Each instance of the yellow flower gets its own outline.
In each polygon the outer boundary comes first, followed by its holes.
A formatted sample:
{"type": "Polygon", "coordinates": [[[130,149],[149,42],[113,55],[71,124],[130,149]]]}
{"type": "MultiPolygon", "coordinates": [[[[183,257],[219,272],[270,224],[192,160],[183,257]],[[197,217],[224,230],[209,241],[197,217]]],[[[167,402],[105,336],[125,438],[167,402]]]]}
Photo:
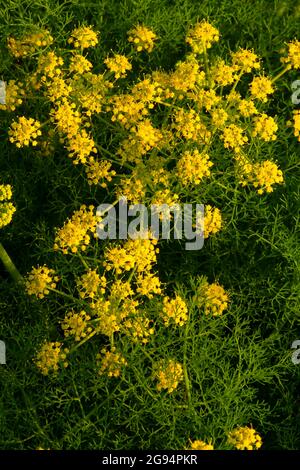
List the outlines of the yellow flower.
{"type": "Polygon", "coordinates": [[[214,448],[212,444],[208,444],[201,440],[190,441],[190,448],[186,450],[214,450],[214,448]]]}
{"type": "Polygon", "coordinates": [[[96,229],[99,218],[94,213],[94,205],[87,208],[84,204],[79,210],[74,212],[73,216],[65,222],[64,226],[60,229],[58,229],[55,239],[54,250],[60,250],[66,255],[70,249],[71,253],[76,253],[80,248],[83,252],[87,247],[91,240],[91,236],[96,237],[96,229]]]}
{"type": "Polygon", "coordinates": [[[40,56],[38,60],[38,62],[37,73],[43,74],[41,78],[43,82],[47,80],[47,78],[53,78],[56,76],[60,75],[62,73],[61,68],[61,67],[64,63],[62,58],[57,56],[53,51],[52,51],[40,56]]]}
{"type": "Polygon", "coordinates": [[[13,121],[10,128],[8,132],[10,142],[15,144],[18,148],[31,145],[35,147],[38,143],[36,139],[41,135],[40,126],[41,128],[40,122],[35,120],[32,118],[27,118],[21,115],[17,121],[13,121]]]}
{"type": "Polygon", "coordinates": [[[12,197],[12,189],[11,185],[8,184],[6,185],[1,184],[0,187],[0,200],[1,202],[6,200],[10,200],[12,197]]]}
{"type": "Polygon", "coordinates": [[[258,57],[253,51],[245,49],[240,48],[239,50],[233,53],[232,54],[232,59],[233,65],[238,67],[239,68],[241,72],[251,72],[252,69],[259,69],[260,67],[259,59],[258,57]]]}
{"type": "Polygon", "coordinates": [[[71,59],[69,68],[70,72],[79,73],[77,74],[82,74],[91,70],[93,66],[92,63],[83,56],[80,54],[75,54],[71,59]]]}
{"type": "Polygon", "coordinates": [[[293,112],[294,128],[294,136],[297,137],[298,137],[298,141],[300,142],[300,110],[298,110],[293,112]]]}
{"type": "Polygon", "coordinates": [[[234,446],[238,450],[255,450],[259,449],[262,445],[262,440],[259,434],[252,428],[244,426],[246,427],[239,427],[228,433],[228,443],[234,446]]]}
{"type": "Polygon", "coordinates": [[[65,80],[59,76],[56,76],[44,82],[47,89],[45,93],[48,98],[51,102],[56,103],[59,105],[61,101],[63,101],[69,96],[72,91],[72,87],[71,86],[67,84],[65,80]]]}
{"type": "Polygon", "coordinates": [[[59,368],[59,363],[63,363],[61,364],[66,368],[68,364],[66,358],[68,353],[68,349],[62,349],[62,343],[58,342],[45,342],[36,356],[35,361],[36,366],[40,369],[43,375],[48,375],[50,371],[56,373],[59,368]]]}
{"type": "Polygon", "coordinates": [[[264,102],[267,102],[268,96],[270,94],[274,93],[274,88],[272,84],[272,80],[270,78],[263,76],[257,76],[259,77],[254,77],[250,85],[250,92],[253,97],[264,102]]]}
{"type": "Polygon", "coordinates": [[[90,157],[87,162],[86,167],[86,171],[89,185],[95,184],[99,184],[100,181],[102,181],[100,184],[101,187],[106,188],[107,186],[106,182],[111,182],[116,173],[114,170],[111,170],[112,164],[111,162],[104,160],[96,161],[94,157],[90,157]]]}
{"type": "Polygon", "coordinates": [[[216,283],[206,285],[204,290],[205,302],[205,311],[206,315],[211,314],[214,316],[222,315],[222,314],[228,307],[229,297],[228,295],[222,286],[216,283]]]}
{"type": "Polygon", "coordinates": [[[30,295],[34,295],[39,298],[43,299],[45,295],[49,294],[49,288],[54,289],[56,288],[56,283],[58,282],[59,278],[53,274],[56,272],[52,269],[50,269],[45,265],[41,267],[33,268],[32,267],[32,271],[28,274],[25,284],[26,291],[30,295]]]}
{"type": "Polygon", "coordinates": [[[126,56],[118,54],[115,54],[114,57],[105,59],[104,62],[109,70],[115,74],[116,79],[125,77],[127,73],[127,71],[132,69],[132,66],[126,56]]]}
{"type": "Polygon", "coordinates": [[[15,111],[16,107],[20,106],[22,104],[25,93],[25,91],[21,82],[18,82],[14,80],[10,80],[6,85],[5,96],[5,104],[0,104],[0,109],[3,110],[11,111],[15,111]]]}
{"type": "Polygon", "coordinates": [[[276,140],[276,133],[278,129],[278,126],[275,121],[273,117],[267,115],[267,114],[264,113],[259,116],[255,118],[254,119],[254,128],[252,133],[253,137],[257,136],[267,142],[276,140]]]}
{"type": "Polygon", "coordinates": [[[207,129],[205,125],[201,120],[199,114],[195,110],[191,109],[187,110],[181,108],[174,112],[174,122],[173,127],[177,130],[176,135],[180,137],[182,136],[186,139],[190,139],[196,141],[200,143],[208,143],[211,136],[211,132],[207,129]]]}
{"type": "Polygon", "coordinates": [[[289,68],[299,69],[300,67],[300,41],[296,40],[289,42],[288,44],[288,56],[285,58],[281,58],[282,63],[286,63],[289,68]]]}
{"type": "Polygon", "coordinates": [[[154,366],[153,374],[156,380],[158,380],[157,389],[159,391],[166,389],[168,393],[172,393],[178,386],[183,379],[183,368],[181,364],[171,359],[167,361],[161,361],[154,366]]]}
{"type": "Polygon", "coordinates": [[[142,316],[135,316],[132,318],[126,319],[123,325],[124,333],[135,343],[147,344],[149,340],[150,336],[154,334],[154,329],[151,325],[153,322],[146,317],[142,316]]]}
{"type": "Polygon", "coordinates": [[[222,224],[222,218],[220,210],[209,205],[205,205],[204,218],[204,238],[208,238],[211,234],[214,234],[221,230],[222,224]]]}
{"type": "Polygon", "coordinates": [[[16,39],[12,37],[8,37],[8,48],[10,52],[14,57],[18,58],[22,58],[34,52],[40,47],[44,47],[49,45],[54,41],[48,30],[43,30],[38,33],[34,33],[24,36],[20,39],[16,39]]]}
{"type": "Polygon", "coordinates": [[[184,300],[177,294],[173,300],[168,297],[164,297],[163,302],[163,306],[161,315],[166,326],[169,325],[172,320],[175,324],[179,326],[183,326],[188,319],[188,309],[186,304],[184,300]]]}
{"type": "Polygon", "coordinates": [[[255,188],[259,188],[257,189],[258,194],[263,194],[263,192],[271,193],[273,190],[273,185],[277,183],[283,183],[284,179],[283,178],[283,173],[274,162],[267,160],[263,162],[255,164],[253,166],[254,181],[253,184],[255,188]]]}
{"type": "Polygon", "coordinates": [[[243,117],[249,117],[255,114],[258,114],[258,112],[252,100],[243,99],[239,101],[238,108],[238,109],[243,117]]]}
{"type": "Polygon", "coordinates": [[[213,126],[214,126],[218,129],[222,129],[224,126],[228,118],[228,114],[224,109],[220,108],[218,109],[216,109],[212,110],[211,115],[211,121],[213,126]]]}
{"type": "Polygon", "coordinates": [[[11,222],[14,212],[15,214],[16,209],[12,203],[10,202],[4,202],[0,204],[0,228],[1,228],[7,225],[11,222]]]}
{"type": "Polygon", "coordinates": [[[98,274],[96,270],[89,269],[86,273],[82,275],[80,279],[78,279],[77,284],[77,288],[79,289],[81,298],[89,298],[93,299],[97,295],[103,295],[105,291],[106,284],[107,282],[105,277],[98,274]]]}
{"type": "Polygon", "coordinates": [[[179,179],[185,186],[189,184],[193,184],[197,185],[201,182],[204,177],[210,176],[210,169],[214,164],[209,160],[209,156],[207,154],[201,153],[196,149],[191,152],[185,151],[182,156],[177,163],[177,175],[179,179]]]}
{"type": "Polygon", "coordinates": [[[233,151],[238,152],[241,148],[241,147],[247,143],[248,139],[244,134],[243,136],[243,129],[238,126],[234,124],[231,124],[223,130],[223,135],[222,133],[221,138],[224,142],[224,147],[230,149],[235,150],[233,151]]]}
{"type": "Polygon", "coordinates": [[[83,129],[78,132],[78,133],[73,135],[68,138],[67,149],[69,152],[69,158],[73,158],[73,162],[75,165],[81,163],[86,163],[89,158],[91,153],[97,153],[97,149],[94,141],[92,137],[88,135],[87,130],[83,129]]]}
{"type": "Polygon", "coordinates": [[[57,130],[61,133],[66,134],[67,138],[71,138],[79,132],[79,128],[82,123],[82,119],[79,112],[75,110],[76,106],[75,103],[70,103],[66,99],[59,103],[56,109],[51,109],[50,113],[52,121],[56,124],[57,130]]]}
{"type": "Polygon", "coordinates": [[[98,37],[99,33],[94,31],[91,27],[88,27],[82,26],[73,30],[69,39],[68,38],[68,43],[73,45],[75,48],[79,48],[83,49],[91,47],[94,47],[98,42],[98,37]]]}
{"type": "Polygon", "coordinates": [[[99,372],[100,375],[105,374],[109,377],[119,377],[121,373],[123,367],[128,364],[126,360],[121,353],[117,351],[115,347],[112,347],[110,351],[103,348],[99,354],[97,355],[97,359],[100,367],[99,372]]]}
{"type": "Polygon", "coordinates": [[[92,328],[88,323],[91,318],[86,312],[82,310],[78,313],[74,312],[75,311],[68,312],[64,319],[61,323],[61,326],[64,332],[65,337],[74,336],[75,341],[79,341],[84,338],[90,333],[92,332],[92,328]]]}
{"type": "Polygon", "coordinates": [[[152,30],[147,27],[143,25],[138,25],[132,29],[128,33],[128,41],[133,43],[134,47],[139,52],[143,50],[148,51],[146,52],[151,52],[154,46],[154,42],[157,38],[156,34],[152,30]]]}
{"type": "Polygon", "coordinates": [[[138,275],[137,282],[137,287],[136,291],[140,294],[148,297],[149,298],[153,298],[153,294],[155,294],[160,295],[162,292],[161,285],[160,281],[158,277],[152,274],[142,274],[138,275]]]}
{"type": "Polygon", "coordinates": [[[203,20],[203,21],[197,23],[191,28],[189,30],[186,38],[186,42],[190,45],[194,53],[202,53],[211,47],[213,42],[219,42],[219,31],[207,21],[203,20]]]}
{"type": "Polygon", "coordinates": [[[238,66],[236,65],[230,65],[226,64],[224,60],[218,60],[216,64],[215,63],[211,69],[211,77],[214,82],[219,86],[225,86],[233,84],[237,77],[238,66]]]}

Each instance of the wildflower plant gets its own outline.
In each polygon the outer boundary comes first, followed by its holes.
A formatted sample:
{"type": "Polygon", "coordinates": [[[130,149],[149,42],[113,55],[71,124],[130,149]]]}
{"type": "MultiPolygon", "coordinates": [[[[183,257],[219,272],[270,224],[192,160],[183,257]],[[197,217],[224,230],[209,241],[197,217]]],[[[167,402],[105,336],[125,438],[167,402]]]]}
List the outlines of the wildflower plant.
{"type": "MultiPolygon", "coordinates": [[[[224,366],[224,375],[228,374],[227,363],[243,360],[234,356],[234,342],[242,329],[244,350],[261,359],[263,346],[254,352],[247,340],[248,322],[234,317],[237,299],[215,273],[208,279],[200,273],[189,276],[185,288],[173,284],[160,275],[159,263],[166,247],[152,236],[124,240],[99,242],[96,229],[102,218],[96,213],[96,205],[104,199],[114,205],[122,195],[131,203],[175,205],[197,201],[204,204],[204,217],[201,223],[207,249],[212,249],[229,225],[237,223],[239,206],[250,200],[268,202],[269,195],[285,182],[285,174],[267,150],[276,144],[281,119],[268,106],[275,95],[279,79],[292,69],[299,70],[299,41],[290,41],[282,58],[282,69],[277,75],[265,70],[263,60],[252,49],[240,48],[225,57],[218,56],[212,51],[223,36],[215,24],[202,20],[188,28],[185,39],[186,53],[170,70],[148,70],[142,59],[152,52],[160,41],[158,33],[144,24],[136,24],[128,32],[128,48],[123,51],[112,51],[97,63],[93,62],[92,48],[101,48],[102,35],[91,26],[79,26],[72,31],[62,47],[58,47],[48,29],[19,39],[8,37],[8,50],[14,59],[29,64],[31,72],[21,81],[9,80],[7,87],[7,103],[0,106],[10,121],[7,137],[11,145],[16,147],[20,160],[24,148],[33,159],[59,157],[61,164],[83,179],[89,193],[53,232],[49,264],[35,267],[24,277],[25,291],[36,301],[57,309],[56,327],[36,348],[34,364],[42,374],[53,378],[68,371],[84,349],[91,348],[97,380],[108,380],[130,390],[130,378],[134,373],[139,387],[143,386],[153,402],[159,395],[171,397],[175,406],[199,414],[198,425],[209,406],[203,398],[203,382],[207,373],[207,385],[212,397],[218,387],[223,387],[220,370],[210,362],[210,358],[199,353],[202,343],[209,352],[210,340],[215,362],[227,353],[222,349],[220,333],[225,334],[232,328],[235,335],[224,366]],[[229,184],[236,205],[233,210],[225,190],[229,184]],[[43,104],[39,108],[30,107],[35,98],[43,104]],[[211,374],[213,369],[218,378],[215,384],[211,374]],[[232,324],[229,329],[225,323],[228,316],[232,324]],[[142,73],[134,71],[141,62],[142,73]],[[192,357],[198,368],[189,365],[192,357]]],[[[225,440],[227,429],[217,434],[224,444],[238,449],[258,449],[263,445],[259,433],[246,426],[249,417],[242,416],[245,426],[234,428],[225,440]]],[[[0,224],[7,225],[15,208],[7,202],[11,197],[10,185],[0,185],[0,224]]],[[[248,373],[235,376],[240,388],[262,377],[251,362],[248,373]]],[[[216,439],[198,437],[188,445],[190,450],[213,450],[216,439]]],[[[299,113],[295,111],[292,124],[295,137],[299,139],[299,113]]],[[[272,374],[265,370],[261,381],[269,381],[272,374]]]]}

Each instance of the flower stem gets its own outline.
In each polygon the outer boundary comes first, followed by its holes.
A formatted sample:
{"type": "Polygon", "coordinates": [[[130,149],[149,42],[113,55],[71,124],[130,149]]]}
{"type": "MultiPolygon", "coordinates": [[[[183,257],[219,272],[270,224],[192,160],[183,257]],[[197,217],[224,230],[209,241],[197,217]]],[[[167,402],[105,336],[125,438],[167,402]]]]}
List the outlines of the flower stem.
{"type": "Polygon", "coordinates": [[[6,269],[14,281],[14,282],[18,283],[22,283],[23,282],[23,278],[17,269],[15,265],[6,251],[2,244],[0,242],[0,258],[4,265],[6,269]]]}
{"type": "Polygon", "coordinates": [[[184,342],[183,361],[183,365],[184,377],[186,389],[188,405],[189,409],[190,408],[191,402],[191,393],[190,389],[191,389],[187,368],[187,355],[188,333],[189,323],[189,319],[188,319],[186,324],[184,336],[184,342]]]}

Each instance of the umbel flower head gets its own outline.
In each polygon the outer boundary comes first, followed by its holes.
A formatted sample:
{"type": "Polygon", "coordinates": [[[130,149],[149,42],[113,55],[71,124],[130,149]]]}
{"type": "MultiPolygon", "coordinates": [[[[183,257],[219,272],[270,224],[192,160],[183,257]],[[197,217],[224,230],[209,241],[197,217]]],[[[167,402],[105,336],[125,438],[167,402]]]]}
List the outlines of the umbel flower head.
{"type": "Polygon", "coordinates": [[[195,25],[189,30],[186,38],[186,42],[190,45],[194,53],[200,54],[207,50],[207,49],[211,48],[213,42],[218,42],[220,34],[217,28],[216,28],[207,21],[203,20],[195,25]]]}
{"type": "Polygon", "coordinates": [[[132,29],[128,33],[128,42],[132,42],[137,52],[144,50],[148,52],[151,52],[154,46],[154,42],[157,38],[156,34],[149,28],[143,25],[138,25],[132,29]]]}
{"type": "Polygon", "coordinates": [[[74,46],[74,48],[78,48],[83,49],[91,47],[94,47],[98,42],[98,37],[99,33],[94,31],[91,27],[86,26],[82,26],[73,30],[69,39],[68,38],[68,43],[74,46]]]}
{"type": "Polygon", "coordinates": [[[32,268],[32,271],[28,275],[26,280],[25,285],[26,290],[29,295],[34,295],[40,299],[44,298],[45,295],[49,294],[49,288],[54,289],[59,279],[55,274],[55,270],[51,269],[44,265],[43,267],[32,268]]]}
{"type": "Polygon", "coordinates": [[[166,389],[168,393],[172,393],[178,386],[178,385],[183,379],[183,368],[181,364],[171,359],[165,361],[161,361],[157,363],[154,367],[154,377],[158,381],[157,386],[157,390],[160,391],[166,389]]]}
{"type": "Polygon", "coordinates": [[[68,348],[62,349],[62,343],[58,342],[45,342],[36,356],[35,361],[36,366],[39,368],[43,375],[48,375],[50,371],[55,373],[58,371],[60,363],[61,363],[63,367],[69,366],[66,360],[68,352],[68,348]]]}
{"type": "Polygon", "coordinates": [[[21,115],[17,121],[13,121],[10,128],[8,132],[10,142],[15,144],[18,148],[31,145],[35,147],[38,143],[36,139],[41,135],[40,126],[40,122],[31,118],[27,118],[21,115]]]}
{"type": "Polygon", "coordinates": [[[213,450],[214,448],[212,444],[211,443],[207,444],[207,443],[201,440],[196,440],[194,441],[190,441],[190,447],[186,450],[213,450]]]}
{"type": "Polygon", "coordinates": [[[117,351],[115,347],[112,347],[110,351],[104,348],[101,351],[97,356],[98,363],[100,367],[99,372],[100,375],[105,374],[109,377],[119,377],[121,373],[123,367],[127,365],[127,362],[120,352],[117,351]]]}
{"type": "Polygon", "coordinates": [[[251,427],[244,426],[246,427],[239,427],[228,433],[228,443],[234,446],[238,450],[255,450],[259,449],[262,445],[262,440],[259,434],[251,427]]]}
{"type": "Polygon", "coordinates": [[[288,53],[287,57],[281,58],[282,62],[287,64],[287,67],[290,68],[299,69],[300,67],[300,41],[296,40],[289,42],[288,45],[288,53]]]}

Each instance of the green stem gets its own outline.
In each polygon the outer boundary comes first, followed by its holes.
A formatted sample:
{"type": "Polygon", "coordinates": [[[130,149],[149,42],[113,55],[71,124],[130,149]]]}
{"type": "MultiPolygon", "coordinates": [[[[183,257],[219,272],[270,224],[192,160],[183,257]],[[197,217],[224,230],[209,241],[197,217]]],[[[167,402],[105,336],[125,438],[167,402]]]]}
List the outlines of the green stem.
{"type": "Polygon", "coordinates": [[[186,324],[184,338],[184,344],[183,359],[183,363],[184,377],[187,395],[188,406],[190,409],[191,401],[191,396],[190,387],[191,389],[187,368],[187,346],[188,340],[187,342],[188,337],[189,319],[188,319],[186,324]]]}
{"type": "Polygon", "coordinates": [[[289,70],[290,70],[290,66],[288,66],[286,67],[273,78],[272,79],[272,83],[274,83],[276,81],[289,70]]]}
{"type": "Polygon", "coordinates": [[[6,251],[2,244],[0,242],[0,258],[2,261],[6,269],[14,281],[14,282],[18,283],[22,283],[23,282],[23,278],[17,269],[15,265],[6,251]]]}

